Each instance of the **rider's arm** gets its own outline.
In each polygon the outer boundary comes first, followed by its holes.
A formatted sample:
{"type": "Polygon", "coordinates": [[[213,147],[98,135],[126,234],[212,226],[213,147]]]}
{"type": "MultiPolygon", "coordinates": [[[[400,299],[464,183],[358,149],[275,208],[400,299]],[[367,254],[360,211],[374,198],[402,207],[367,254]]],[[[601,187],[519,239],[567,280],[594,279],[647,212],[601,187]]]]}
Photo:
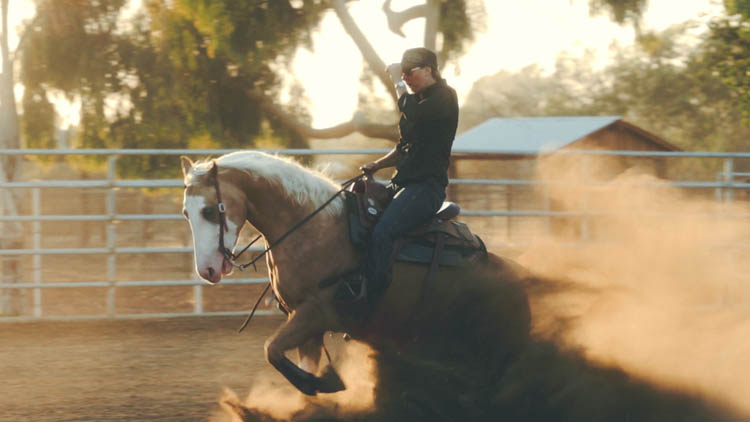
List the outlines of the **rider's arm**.
{"type": "Polygon", "coordinates": [[[362,170],[369,172],[374,172],[384,168],[392,167],[398,164],[402,157],[403,153],[399,147],[395,147],[384,156],[376,160],[361,167],[362,170]]]}
{"type": "Polygon", "coordinates": [[[391,80],[394,84],[397,92],[397,97],[400,98],[407,92],[406,85],[401,77],[402,73],[402,69],[400,63],[394,63],[387,66],[385,71],[389,76],[391,80]]]}
{"type": "Polygon", "coordinates": [[[402,96],[407,93],[406,85],[402,79],[401,81],[399,77],[399,80],[395,82],[394,81],[397,93],[397,96],[400,100],[402,96]]]}

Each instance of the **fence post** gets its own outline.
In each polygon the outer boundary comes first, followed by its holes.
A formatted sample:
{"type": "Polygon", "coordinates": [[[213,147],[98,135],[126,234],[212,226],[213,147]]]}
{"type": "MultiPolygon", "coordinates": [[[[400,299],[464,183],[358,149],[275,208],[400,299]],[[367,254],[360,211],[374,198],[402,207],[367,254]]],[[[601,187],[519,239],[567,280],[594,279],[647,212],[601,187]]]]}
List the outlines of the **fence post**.
{"type": "Polygon", "coordinates": [[[115,252],[116,244],[116,229],[114,220],[116,212],[116,193],[115,189],[116,167],[116,163],[118,156],[114,155],[108,157],[108,169],[107,178],[109,186],[108,185],[106,200],[106,211],[108,216],[107,229],[107,247],[108,251],[107,264],[107,280],[109,284],[106,303],[107,309],[107,315],[111,317],[115,315],[115,295],[116,289],[115,285],[116,279],[116,256],[115,252]]]}
{"type": "Polygon", "coordinates": [[[199,315],[203,313],[203,294],[202,285],[195,285],[193,290],[194,298],[194,308],[193,312],[199,315]]]}
{"type": "MultiPolygon", "coordinates": [[[[33,257],[33,278],[34,284],[40,284],[42,281],[42,256],[36,253],[33,257]]],[[[33,311],[34,317],[38,318],[42,316],[42,295],[40,287],[36,287],[33,291],[33,311]]],[[[41,214],[41,209],[40,188],[32,188],[32,215],[38,218],[41,214]]],[[[37,252],[41,247],[41,221],[35,220],[32,225],[33,235],[33,247],[37,252]]]]}
{"type": "MultiPolygon", "coordinates": [[[[23,248],[23,228],[19,222],[0,223],[0,249],[23,248]]],[[[0,255],[0,283],[20,283],[22,277],[21,258],[16,256],[10,256],[0,255]]],[[[23,311],[20,296],[20,290],[12,288],[0,289],[0,315],[20,315],[23,311]]],[[[0,189],[0,215],[4,216],[15,217],[19,215],[18,211],[17,196],[9,189],[0,189]]],[[[7,178],[5,166],[9,163],[0,155],[0,182],[6,182],[13,181],[13,177],[7,178]]]]}
{"type": "Polygon", "coordinates": [[[734,191],[732,186],[733,182],[734,164],[734,159],[731,157],[727,157],[724,162],[724,182],[726,187],[724,197],[724,202],[732,203],[734,191]]]}

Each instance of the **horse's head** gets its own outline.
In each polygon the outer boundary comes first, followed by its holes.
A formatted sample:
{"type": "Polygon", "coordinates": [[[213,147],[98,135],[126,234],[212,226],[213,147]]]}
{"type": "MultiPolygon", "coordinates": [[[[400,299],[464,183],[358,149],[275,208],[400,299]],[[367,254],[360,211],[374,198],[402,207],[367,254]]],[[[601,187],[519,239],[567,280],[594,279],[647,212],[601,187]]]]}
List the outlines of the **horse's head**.
{"type": "Polygon", "coordinates": [[[212,284],[220,282],[223,275],[231,273],[233,267],[220,248],[221,236],[223,236],[224,246],[230,250],[235,246],[240,231],[247,215],[241,191],[218,171],[212,171],[215,162],[193,163],[188,157],[181,157],[185,187],[183,203],[183,213],[190,225],[193,238],[196,271],[200,277],[212,284]],[[218,207],[217,188],[225,205],[226,227],[221,234],[222,217],[218,207]]]}

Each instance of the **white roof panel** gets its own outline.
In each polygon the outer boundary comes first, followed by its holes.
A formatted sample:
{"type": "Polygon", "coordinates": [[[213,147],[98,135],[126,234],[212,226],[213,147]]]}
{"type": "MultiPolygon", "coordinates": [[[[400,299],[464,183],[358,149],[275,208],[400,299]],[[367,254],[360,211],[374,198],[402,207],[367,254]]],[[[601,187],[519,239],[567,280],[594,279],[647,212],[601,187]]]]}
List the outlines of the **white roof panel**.
{"type": "Polygon", "coordinates": [[[580,139],[593,132],[621,119],[621,116],[566,116],[564,117],[544,117],[492,118],[476,126],[457,136],[453,144],[453,151],[496,153],[510,153],[515,152],[535,154],[545,152],[554,151],[580,139]]]}

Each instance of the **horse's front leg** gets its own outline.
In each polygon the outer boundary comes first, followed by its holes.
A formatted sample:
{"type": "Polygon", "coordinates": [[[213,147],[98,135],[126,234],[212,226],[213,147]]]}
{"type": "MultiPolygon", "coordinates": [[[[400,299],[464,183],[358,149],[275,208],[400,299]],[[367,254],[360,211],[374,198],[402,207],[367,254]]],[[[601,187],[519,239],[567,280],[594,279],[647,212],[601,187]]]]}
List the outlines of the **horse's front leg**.
{"type": "Polygon", "coordinates": [[[315,336],[298,347],[298,351],[299,357],[298,364],[301,369],[311,373],[317,373],[319,366],[322,353],[323,343],[323,336],[315,336]]]}
{"type": "MultiPolygon", "coordinates": [[[[266,359],[299,390],[303,393],[309,395],[314,395],[318,392],[335,392],[344,388],[339,379],[340,388],[334,388],[328,378],[321,379],[299,367],[286,357],[285,352],[295,348],[301,348],[299,353],[303,353],[318,342],[316,366],[319,361],[323,335],[328,328],[325,317],[325,312],[321,310],[311,301],[303,304],[293,312],[288,320],[265,344],[266,359]]],[[[308,355],[307,358],[314,359],[314,356],[308,355]]]]}
{"type": "MultiPolygon", "coordinates": [[[[318,373],[321,356],[324,349],[324,336],[316,336],[302,345],[298,348],[299,358],[299,366],[306,371],[314,374],[318,373]]],[[[345,386],[330,360],[330,356],[328,356],[328,363],[324,368],[319,378],[320,382],[318,392],[327,393],[332,393],[344,390],[345,386]]]]}

